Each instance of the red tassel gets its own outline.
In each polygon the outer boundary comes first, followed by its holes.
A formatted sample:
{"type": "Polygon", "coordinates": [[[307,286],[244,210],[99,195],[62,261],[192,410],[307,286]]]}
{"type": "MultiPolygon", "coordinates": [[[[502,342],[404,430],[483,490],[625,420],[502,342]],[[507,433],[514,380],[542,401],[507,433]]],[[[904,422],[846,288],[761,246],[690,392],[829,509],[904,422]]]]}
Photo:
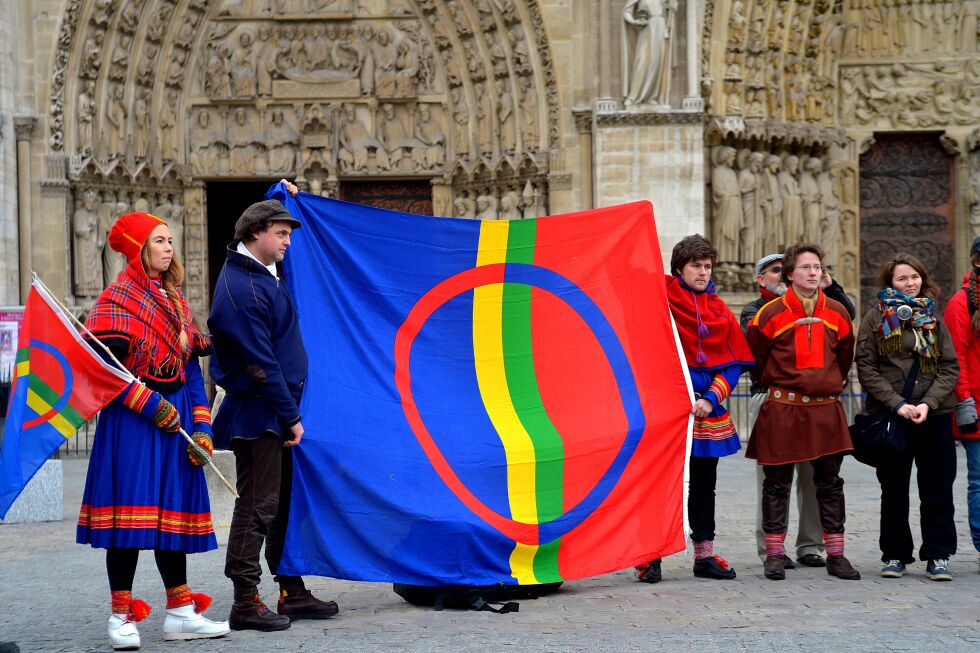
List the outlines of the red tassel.
{"type": "Polygon", "coordinates": [[[128,620],[134,622],[139,622],[145,619],[151,612],[151,608],[145,601],[138,599],[134,599],[130,606],[130,611],[127,617],[128,620]]]}
{"type": "Polygon", "coordinates": [[[207,609],[212,604],[212,598],[206,594],[200,593],[194,593],[192,596],[192,600],[195,607],[195,612],[201,613],[207,609]]]}

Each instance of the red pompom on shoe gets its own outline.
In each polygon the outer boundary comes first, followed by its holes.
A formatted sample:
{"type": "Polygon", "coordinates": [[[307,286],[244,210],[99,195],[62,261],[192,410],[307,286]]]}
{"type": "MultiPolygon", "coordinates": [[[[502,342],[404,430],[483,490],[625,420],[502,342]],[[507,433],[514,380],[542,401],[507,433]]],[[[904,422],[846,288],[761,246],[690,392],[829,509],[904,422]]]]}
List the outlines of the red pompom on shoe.
{"type": "Polygon", "coordinates": [[[195,607],[195,613],[203,613],[212,603],[212,598],[206,594],[200,593],[194,593],[192,596],[192,601],[195,607]]]}
{"type": "Polygon", "coordinates": [[[139,622],[145,619],[152,611],[151,607],[145,602],[139,599],[134,599],[131,604],[127,619],[132,622],[139,622]]]}
{"type": "Polygon", "coordinates": [[[720,556],[712,556],[715,561],[724,569],[729,569],[730,567],[729,563],[725,559],[720,556]]]}

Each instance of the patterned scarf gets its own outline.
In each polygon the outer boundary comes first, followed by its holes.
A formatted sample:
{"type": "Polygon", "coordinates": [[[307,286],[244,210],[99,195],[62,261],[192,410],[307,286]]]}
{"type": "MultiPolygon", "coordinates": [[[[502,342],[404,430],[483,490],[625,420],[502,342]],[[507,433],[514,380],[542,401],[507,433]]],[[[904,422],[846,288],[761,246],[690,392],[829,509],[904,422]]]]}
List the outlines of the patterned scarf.
{"type": "Polygon", "coordinates": [[[938,355],[935,329],[937,325],[934,299],[930,297],[912,297],[891,287],[887,287],[878,292],[878,307],[882,314],[882,319],[879,327],[882,338],[880,346],[881,351],[900,351],[902,346],[902,323],[897,314],[897,308],[905,304],[912,309],[912,316],[908,321],[915,338],[914,350],[920,358],[920,367],[925,371],[938,373],[938,355]]]}
{"type": "Polygon", "coordinates": [[[138,377],[149,376],[156,378],[175,373],[184,381],[184,366],[192,353],[202,353],[208,349],[209,339],[194,326],[191,312],[182,293],[178,293],[184,317],[182,321],[159,282],[148,278],[138,258],[131,261],[119,276],[99,297],[86,319],[86,327],[95,334],[118,334],[130,339],[129,354],[123,364],[138,377]],[[179,341],[181,330],[187,333],[189,348],[187,352],[181,351],[179,341]]]}
{"type": "Polygon", "coordinates": [[[736,318],[717,294],[714,282],[710,281],[704,292],[695,292],[685,285],[679,277],[665,275],[669,307],[675,322],[683,351],[689,367],[704,370],[718,370],[735,363],[743,365],[754,365],[754,359],[736,318]]]}

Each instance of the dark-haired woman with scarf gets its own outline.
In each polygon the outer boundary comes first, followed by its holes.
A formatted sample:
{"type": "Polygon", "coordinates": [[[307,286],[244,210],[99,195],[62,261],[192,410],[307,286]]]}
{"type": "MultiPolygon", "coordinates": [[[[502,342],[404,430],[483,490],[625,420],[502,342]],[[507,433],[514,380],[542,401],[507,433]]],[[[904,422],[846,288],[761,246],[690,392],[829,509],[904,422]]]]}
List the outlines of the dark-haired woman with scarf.
{"type": "Polygon", "coordinates": [[[918,558],[927,562],[926,576],[934,580],[952,580],[948,559],[957,550],[952,488],[956,470],[951,414],[957,404],[953,392],[960,369],[950,332],[936,314],[935,299],[940,293],[921,261],[909,254],[899,253],[884,264],[878,278],[879,290],[877,305],[864,315],[858,336],[856,360],[859,379],[867,395],[865,407],[868,412],[883,408],[896,412],[902,419],[907,441],[906,452],[878,465],[877,476],[881,485],[881,513],[879,542],[882,553],[881,577],[897,578],[907,573],[906,565],[915,561],[913,540],[909,523],[909,485],[913,461],[917,468],[922,540],[918,558]],[[908,377],[916,374],[908,402],[902,395],[908,377]]]}
{"type": "Polygon", "coordinates": [[[228,623],[209,620],[200,613],[212,602],[207,595],[192,593],[188,585],[186,554],[217,549],[203,467],[207,461],[178,434],[182,425],[205,452],[212,451],[210,414],[198,357],[210,352],[210,340],[194,326],[191,312],[181,292],[183,268],[175,255],[168,225],[149,213],[131,213],[118,218],[107,237],[111,248],[125,255],[130,263],[99,297],[86,320],[86,327],[138,380],[101,411],[89,464],[76,535],[77,542],[105,549],[111,599],[108,633],[113,649],[139,649],[140,639],[136,624],[149,614],[149,605],[131,596],[140,549],[151,549],[167,595],[164,640],[179,640],[216,637],[230,633],[228,623]]]}
{"type": "MultiPolygon", "coordinates": [[[[715,535],[715,493],[718,459],[736,453],[741,447],[734,424],[724,403],[745,367],[754,365],[753,357],[737,320],[717,294],[711,276],[716,254],[712,244],[700,235],[684,237],[673,249],[671,260],[672,275],[666,276],[667,296],[689,371],[694,395],[692,445],[689,461],[688,513],[695,560],[692,573],[698,577],[717,579],[734,579],[737,573],[724,559],[714,553],[713,542],[715,535]]],[[[643,582],[659,582],[661,575],[660,560],[636,567],[636,577],[643,582]]]]}
{"type": "Polygon", "coordinates": [[[980,399],[980,237],[976,237],[971,247],[971,271],[965,275],[961,291],[954,294],[947,305],[944,316],[957,352],[960,364],[960,376],[954,392],[957,401],[954,428],[954,437],[960,440],[966,451],[968,480],[967,503],[971,536],[974,547],[980,553],[980,433],[978,429],[976,404],[980,399]]]}

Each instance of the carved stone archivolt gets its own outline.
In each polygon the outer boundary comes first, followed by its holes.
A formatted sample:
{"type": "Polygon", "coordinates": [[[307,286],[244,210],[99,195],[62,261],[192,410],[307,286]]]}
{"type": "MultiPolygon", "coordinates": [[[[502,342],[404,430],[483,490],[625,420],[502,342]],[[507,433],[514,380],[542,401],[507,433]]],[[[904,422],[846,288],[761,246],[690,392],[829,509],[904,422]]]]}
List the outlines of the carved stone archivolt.
{"type": "Polygon", "coordinates": [[[93,296],[117,268],[105,251],[99,218],[138,207],[171,212],[181,219],[189,284],[206,278],[206,255],[192,235],[204,236],[204,198],[200,179],[289,176],[314,193],[335,194],[344,180],[387,177],[430,180],[444,190],[440,206],[473,205],[466,215],[477,215],[477,199],[484,195],[482,213],[510,219],[542,214],[546,209],[550,175],[561,146],[558,90],[544,23],[536,0],[67,0],[57,43],[48,122],[50,149],[68,175],[74,251],[73,288],[80,298],[93,296]]]}

